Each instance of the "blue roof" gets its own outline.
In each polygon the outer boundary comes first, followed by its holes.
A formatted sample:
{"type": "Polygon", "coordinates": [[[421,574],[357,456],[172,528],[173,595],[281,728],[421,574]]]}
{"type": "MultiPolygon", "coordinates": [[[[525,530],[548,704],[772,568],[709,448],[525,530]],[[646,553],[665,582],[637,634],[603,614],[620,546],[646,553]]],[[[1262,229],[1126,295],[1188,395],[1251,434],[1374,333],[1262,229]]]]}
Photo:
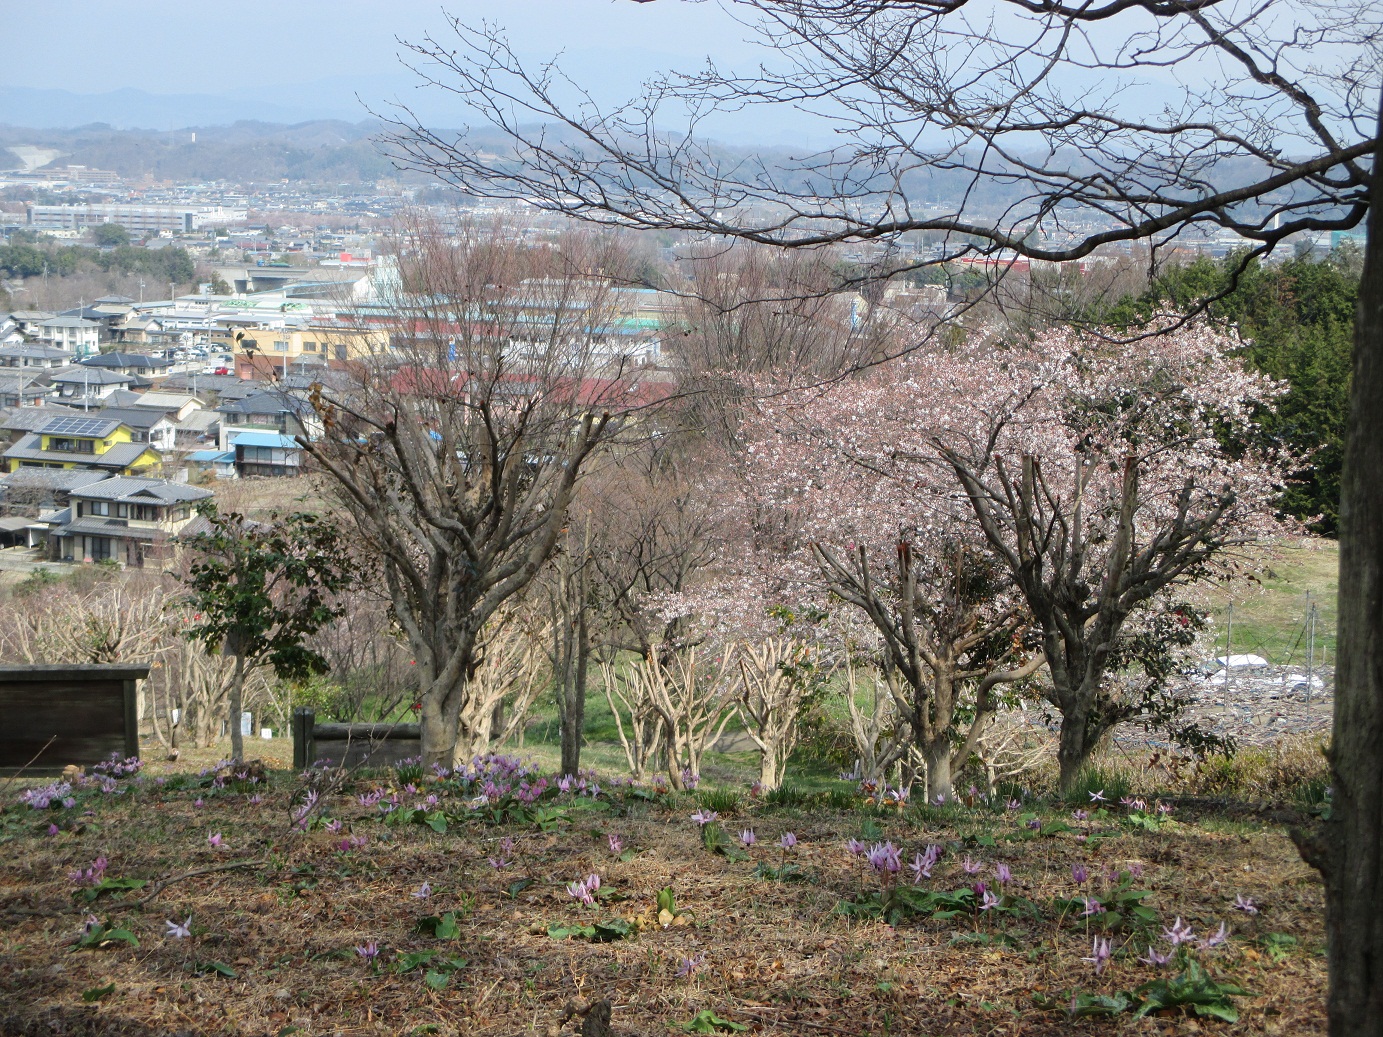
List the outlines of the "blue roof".
{"type": "Polygon", "coordinates": [[[232,445],[239,446],[266,447],[284,449],[298,449],[300,444],[292,437],[276,433],[260,432],[245,432],[232,435],[230,441],[232,445]]]}
{"type": "Polygon", "coordinates": [[[189,460],[195,463],[214,463],[218,462],[227,463],[234,461],[234,452],[223,452],[213,449],[207,449],[193,452],[187,455],[189,460]]]}

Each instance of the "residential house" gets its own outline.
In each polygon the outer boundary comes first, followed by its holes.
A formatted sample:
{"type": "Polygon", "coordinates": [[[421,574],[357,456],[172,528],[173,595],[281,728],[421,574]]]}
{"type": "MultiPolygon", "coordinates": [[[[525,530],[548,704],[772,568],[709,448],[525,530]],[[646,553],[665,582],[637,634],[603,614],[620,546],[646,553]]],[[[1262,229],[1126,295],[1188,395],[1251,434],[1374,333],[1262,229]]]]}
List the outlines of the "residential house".
{"type": "Polygon", "coordinates": [[[223,401],[218,408],[221,418],[220,449],[230,450],[230,433],[246,431],[274,431],[287,436],[303,436],[309,439],[319,438],[322,431],[321,422],[308,400],[281,391],[265,390],[232,402],[223,401]]]}
{"type": "Polygon", "coordinates": [[[120,476],[154,468],[163,462],[160,453],[146,442],[135,441],[135,431],[121,421],[90,414],[72,414],[53,418],[35,431],[24,435],[2,455],[10,471],[31,467],[57,469],[73,468],[106,471],[120,476]]]}
{"type": "Polygon", "coordinates": [[[48,553],[53,561],[100,561],[112,559],[126,566],[142,566],[147,560],[167,557],[173,536],[205,527],[205,520],[195,512],[196,504],[213,496],[210,490],[164,480],[140,478],[113,478],[71,491],[69,508],[49,518],[48,553]]]}
{"type": "Polygon", "coordinates": [[[133,405],[138,407],[163,411],[175,422],[183,422],[194,412],[203,408],[203,403],[196,396],[171,392],[151,391],[139,395],[133,405]]]}
{"type": "Polygon", "coordinates": [[[22,468],[17,471],[0,476],[0,515],[34,517],[68,506],[71,492],[110,478],[109,472],[71,469],[22,468]]]}
{"type": "Polygon", "coordinates": [[[98,368],[142,379],[158,378],[166,374],[171,362],[165,359],[134,353],[112,352],[89,357],[80,361],[83,366],[98,368]]]}
{"type": "Polygon", "coordinates": [[[36,407],[41,405],[54,394],[55,389],[47,372],[42,370],[0,368],[0,408],[17,407],[36,407]]]}
{"type": "Polygon", "coordinates": [[[234,468],[237,476],[295,477],[302,474],[304,463],[304,451],[293,437],[273,432],[251,431],[235,433],[230,439],[229,447],[234,457],[234,468]]]}
{"type": "Polygon", "coordinates": [[[9,318],[0,318],[0,347],[19,345],[27,341],[17,322],[9,318]]]}
{"type": "Polygon", "coordinates": [[[200,471],[210,471],[217,479],[236,479],[239,474],[236,467],[236,454],[234,450],[224,451],[213,448],[192,451],[186,455],[186,460],[200,471]]]}
{"type": "Polygon", "coordinates": [[[56,316],[38,323],[36,329],[37,338],[42,343],[70,351],[80,358],[96,354],[99,349],[100,330],[103,326],[100,322],[78,317],[56,316]]]}
{"type": "Polygon", "coordinates": [[[161,411],[147,408],[106,406],[94,411],[89,412],[92,417],[116,420],[130,429],[132,433],[132,443],[147,443],[161,452],[172,451],[175,446],[177,424],[161,411]]]}
{"type": "Polygon", "coordinates": [[[21,343],[0,346],[0,367],[51,370],[63,368],[73,363],[74,355],[71,351],[37,342],[23,342],[21,343]]]}
{"type": "Polygon", "coordinates": [[[39,325],[43,322],[57,316],[56,312],[36,310],[19,310],[10,313],[9,319],[17,325],[19,329],[26,337],[37,338],[39,325]]]}
{"type": "Polygon", "coordinates": [[[118,390],[131,385],[136,381],[134,377],[103,369],[78,364],[62,370],[52,375],[52,382],[58,387],[58,398],[74,406],[88,408],[99,405],[99,401],[118,390]]]}
{"type": "Polygon", "coordinates": [[[42,406],[11,409],[0,418],[0,431],[4,444],[13,445],[26,435],[36,431],[55,418],[73,416],[75,412],[71,408],[47,404],[46,400],[42,406]]]}

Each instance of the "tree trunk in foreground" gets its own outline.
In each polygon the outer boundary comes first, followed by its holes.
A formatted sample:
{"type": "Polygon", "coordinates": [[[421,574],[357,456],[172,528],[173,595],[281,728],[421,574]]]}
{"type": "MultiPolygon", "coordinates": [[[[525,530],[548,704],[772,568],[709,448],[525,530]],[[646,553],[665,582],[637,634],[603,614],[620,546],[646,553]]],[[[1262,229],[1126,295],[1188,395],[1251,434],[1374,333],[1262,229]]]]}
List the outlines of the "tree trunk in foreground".
{"type": "Polygon", "coordinates": [[[237,650],[235,656],[235,668],[229,698],[230,729],[231,741],[231,759],[237,763],[243,762],[244,756],[243,734],[241,727],[245,665],[245,657],[237,650]]]}
{"type": "Polygon", "coordinates": [[[1087,714],[1083,712],[1063,717],[1060,729],[1058,751],[1059,775],[1059,789],[1064,795],[1073,788],[1093,752],[1094,744],[1087,737],[1087,714]]]}
{"type": "Polygon", "coordinates": [[[1383,1036],[1383,217],[1383,149],[1379,149],[1373,159],[1365,262],[1356,312],[1354,361],[1341,499],[1336,694],[1331,760],[1333,796],[1333,816],[1313,838],[1299,837],[1304,858],[1321,870],[1326,885],[1327,941],[1330,968],[1329,1027],[1333,1037],[1383,1036]]]}

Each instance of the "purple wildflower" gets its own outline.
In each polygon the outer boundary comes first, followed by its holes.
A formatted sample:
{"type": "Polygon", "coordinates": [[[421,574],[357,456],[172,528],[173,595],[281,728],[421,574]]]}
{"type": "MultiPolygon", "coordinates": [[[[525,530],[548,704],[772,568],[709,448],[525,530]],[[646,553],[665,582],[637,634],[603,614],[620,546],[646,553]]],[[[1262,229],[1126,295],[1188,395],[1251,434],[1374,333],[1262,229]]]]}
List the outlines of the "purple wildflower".
{"type": "Polygon", "coordinates": [[[1077,809],[1072,812],[1073,819],[1079,822],[1086,821],[1090,816],[1088,811],[1083,809],[1077,809]]]}
{"type": "Polygon", "coordinates": [[[1084,908],[1080,913],[1079,917],[1090,917],[1102,913],[1104,909],[1100,901],[1094,898],[1083,898],[1084,908]]]}
{"type": "Polygon", "coordinates": [[[967,875],[977,875],[983,868],[982,862],[975,861],[967,856],[962,863],[962,868],[967,875]]]}
{"type": "Polygon", "coordinates": [[[752,847],[757,841],[755,833],[751,827],[740,832],[739,836],[740,840],[745,847],[752,847]]]}
{"type": "Polygon", "coordinates": [[[1101,973],[1111,957],[1111,947],[1109,938],[1095,937],[1092,946],[1092,955],[1080,960],[1094,963],[1097,976],[1101,973]]]}
{"type": "Polygon", "coordinates": [[[191,916],[189,916],[180,924],[173,920],[166,920],[166,937],[178,939],[186,938],[191,936],[190,928],[191,916]]]}
{"type": "Polygon", "coordinates": [[[594,898],[590,889],[586,886],[585,882],[579,880],[568,885],[567,892],[573,897],[585,905],[589,906],[594,903],[594,898]]]}
{"type": "Polygon", "coordinates": [[[876,844],[870,847],[866,854],[869,865],[881,874],[893,874],[899,872],[901,865],[901,853],[890,841],[880,844],[876,844]]]}
{"type": "Polygon", "coordinates": [[[59,834],[60,830],[57,824],[51,822],[46,833],[50,836],[55,836],[59,834]]]}
{"type": "Polygon", "coordinates": [[[1242,894],[1237,894],[1233,908],[1244,912],[1251,915],[1256,915],[1259,910],[1254,901],[1250,898],[1246,897],[1242,894]]]}
{"type": "Polygon", "coordinates": [[[1089,880],[1089,871],[1084,865],[1078,864],[1074,864],[1071,870],[1073,880],[1078,885],[1083,885],[1089,880]]]}
{"type": "Polygon", "coordinates": [[[690,815],[691,819],[700,826],[704,827],[706,825],[717,820],[718,816],[717,812],[702,809],[690,815]]]}
{"type": "Polygon", "coordinates": [[[1192,939],[1194,935],[1193,929],[1178,916],[1175,920],[1173,927],[1163,930],[1163,936],[1173,946],[1177,946],[1192,939]]]}
{"type": "Polygon", "coordinates": [[[683,958],[680,963],[678,968],[674,974],[676,978],[689,978],[695,974],[701,966],[704,960],[704,955],[692,955],[691,957],[683,958]]]}
{"type": "Polygon", "coordinates": [[[779,844],[784,851],[794,848],[797,844],[797,838],[793,832],[787,832],[779,839],[779,844]]]}
{"type": "Polygon", "coordinates": [[[1013,877],[1010,867],[1006,864],[1002,862],[996,865],[995,872],[997,881],[1003,886],[1013,881],[1013,877]]]}
{"type": "Polygon", "coordinates": [[[1158,952],[1153,946],[1149,945],[1147,955],[1138,959],[1139,961],[1154,967],[1163,966],[1170,962],[1173,956],[1173,952],[1158,952]]]}
{"type": "Polygon", "coordinates": [[[1006,804],[1006,809],[1011,812],[1015,812],[1021,809],[1021,804],[1019,800],[1015,798],[1010,798],[1006,804]]]}
{"type": "Polygon", "coordinates": [[[1217,932],[1202,940],[1199,945],[1203,949],[1209,949],[1225,944],[1228,940],[1230,933],[1225,923],[1221,921],[1217,932]]]}
{"type": "Polygon", "coordinates": [[[1090,802],[1108,802],[1103,789],[1091,792],[1089,794],[1090,802]]]}
{"type": "Polygon", "coordinates": [[[611,853],[617,855],[621,854],[624,848],[624,844],[621,836],[612,833],[608,837],[609,848],[611,853]]]}
{"type": "Polygon", "coordinates": [[[355,948],[357,954],[368,962],[373,964],[380,953],[376,941],[372,940],[363,945],[357,945],[355,948]]]}
{"type": "Polygon", "coordinates": [[[979,909],[982,911],[987,911],[999,906],[1001,902],[999,897],[989,890],[984,890],[982,896],[982,898],[979,909]]]}
{"type": "Polygon", "coordinates": [[[429,881],[424,881],[424,883],[415,891],[410,896],[416,899],[425,899],[430,898],[432,891],[429,881]]]}
{"type": "Polygon", "coordinates": [[[868,844],[858,839],[852,838],[846,842],[847,851],[854,856],[862,856],[868,851],[868,844]]]}

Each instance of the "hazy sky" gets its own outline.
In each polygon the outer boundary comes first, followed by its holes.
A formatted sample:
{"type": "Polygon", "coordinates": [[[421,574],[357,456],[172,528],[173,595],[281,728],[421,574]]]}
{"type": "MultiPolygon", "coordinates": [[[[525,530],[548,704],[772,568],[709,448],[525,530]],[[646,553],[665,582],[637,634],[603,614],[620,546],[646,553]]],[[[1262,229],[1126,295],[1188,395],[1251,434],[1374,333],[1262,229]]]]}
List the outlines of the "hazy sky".
{"type": "Polygon", "coordinates": [[[548,56],[564,50],[581,66],[602,55],[621,58],[597,64],[612,79],[626,78],[633,65],[699,65],[711,51],[721,60],[749,52],[739,41],[745,33],[713,4],[671,0],[643,4],[622,0],[452,0],[444,5],[428,0],[280,0],[276,3],[211,5],[185,0],[0,0],[0,23],[9,44],[0,70],[0,84],[95,93],[130,87],[161,94],[247,92],[341,80],[343,100],[350,100],[349,81],[365,84],[406,76],[395,57],[401,50],[396,38],[419,39],[427,32],[448,33],[443,9],[468,22],[490,21],[507,28],[516,47],[530,56],[548,56]]]}
{"type": "MultiPolygon", "coordinates": [[[[0,36],[8,45],[0,69],[0,86],[98,95],[129,88],[156,95],[206,95],[231,101],[200,109],[217,113],[201,123],[258,117],[284,121],[326,117],[358,121],[368,116],[361,102],[383,112],[391,100],[402,100],[429,126],[462,127],[476,118],[442,90],[419,91],[417,78],[400,64],[401,40],[420,40],[431,31],[442,42],[451,35],[444,9],[470,25],[488,21],[503,27],[529,69],[561,52],[563,68],[605,106],[637,95],[640,81],[660,69],[696,70],[711,56],[720,68],[751,70],[765,53],[745,39],[752,34],[711,0],[447,0],[299,0],[208,4],[193,0],[0,0],[0,36]],[[265,116],[269,106],[289,117],[265,116]]],[[[828,126],[785,105],[714,118],[699,131],[740,141],[821,145],[833,138],[828,126]]],[[[41,103],[12,92],[11,111],[0,110],[0,121],[20,125],[65,124],[35,121],[41,103]]],[[[74,120],[129,124],[136,107],[119,98],[92,116],[70,106],[74,120]]],[[[198,125],[199,116],[178,114],[174,126],[198,125]]]]}

